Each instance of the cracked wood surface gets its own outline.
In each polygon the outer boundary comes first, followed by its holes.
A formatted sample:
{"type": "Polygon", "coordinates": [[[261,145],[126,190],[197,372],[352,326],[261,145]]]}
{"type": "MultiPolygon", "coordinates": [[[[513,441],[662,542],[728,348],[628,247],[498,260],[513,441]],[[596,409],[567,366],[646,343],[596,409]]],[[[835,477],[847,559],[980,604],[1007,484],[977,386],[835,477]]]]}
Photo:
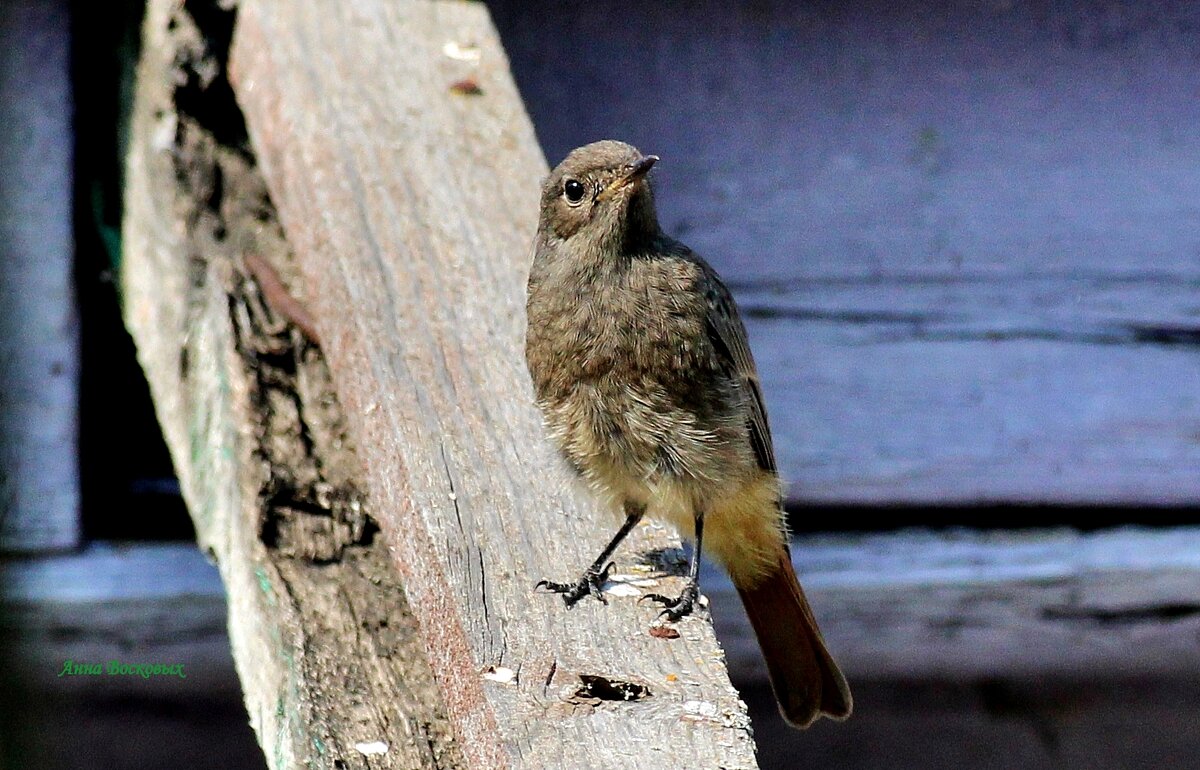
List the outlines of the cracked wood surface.
{"type": "Polygon", "coordinates": [[[588,564],[617,526],[575,484],[545,439],[523,362],[524,287],[542,177],[547,170],[484,6],[458,2],[248,2],[241,4],[230,71],[254,147],[305,284],[303,290],[365,468],[366,487],[382,533],[393,554],[460,747],[470,767],[755,767],[748,723],[707,619],[687,619],[674,640],[650,635],[656,608],[632,600],[641,590],[679,591],[682,567],[673,534],[645,526],[619,555],[617,572],[631,577],[605,606],[591,600],[568,612],[557,597],[532,592],[538,578],[572,578],[588,564]],[[475,90],[454,86],[469,78],[475,90]]]}
{"type": "Polygon", "coordinates": [[[321,352],[288,322],[284,295],[295,281],[288,249],[246,143],[242,122],[225,77],[225,54],[237,11],[214,3],[156,0],[147,7],[127,163],[122,279],[125,321],[133,336],[200,545],[218,564],[228,600],[229,637],[249,716],[270,768],[464,768],[397,579],[360,488],[361,469],[321,352]],[[365,754],[361,746],[382,744],[386,752],[365,754]]]}

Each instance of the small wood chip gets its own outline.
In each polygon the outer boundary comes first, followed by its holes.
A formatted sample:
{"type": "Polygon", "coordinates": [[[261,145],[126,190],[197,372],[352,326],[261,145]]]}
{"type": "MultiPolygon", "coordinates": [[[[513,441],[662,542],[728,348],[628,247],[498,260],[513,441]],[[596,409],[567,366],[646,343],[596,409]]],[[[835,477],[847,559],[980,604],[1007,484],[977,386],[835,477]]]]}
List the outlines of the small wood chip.
{"type": "Polygon", "coordinates": [[[482,677],[486,680],[507,684],[514,682],[517,673],[512,669],[500,666],[488,666],[482,673],[482,677]]]}
{"type": "Polygon", "coordinates": [[[674,628],[667,626],[652,626],[649,630],[650,635],[656,638],[665,639],[675,639],[680,637],[680,633],[674,628]]]}
{"type": "Polygon", "coordinates": [[[354,744],[354,748],[362,754],[367,756],[376,755],[381,755],[386,754],[389,750],[389,745],[381,741],[376,741],[372,742],[360,742],[354,744]]]}
{"type": "Polygon", "coordinates": [[[478,63],[481,58],[481,51],[478,46],[470,44],[461,44],[456,41],[447,41],[442,48],[443,54],[449,58],[464,62],[478,63]]]}

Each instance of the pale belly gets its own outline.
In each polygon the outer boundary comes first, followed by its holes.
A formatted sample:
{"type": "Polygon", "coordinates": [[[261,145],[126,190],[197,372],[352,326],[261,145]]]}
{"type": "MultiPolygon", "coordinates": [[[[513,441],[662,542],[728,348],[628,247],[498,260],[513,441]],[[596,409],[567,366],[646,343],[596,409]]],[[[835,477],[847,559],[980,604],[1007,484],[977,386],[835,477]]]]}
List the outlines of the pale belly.
{"type": "Polygon", "coordinates": [[[695,416],[655,399],[653,394],[599,394],[595,386],[579,385],[570,396],[552,404],[543,404],[548,426],[564,455],[613,513],[620,515],[627,503],[644,507],[648,516],[672,524],[683,538],[694,539],[694,514],[701,509],[705,514],[704,549],[731,573],[750,579],[778,562],[778,551],[786,541],[786,529],[779,503],[779,479],[757,467],[743,425],[733,419],[704,426],[695,416]]]}

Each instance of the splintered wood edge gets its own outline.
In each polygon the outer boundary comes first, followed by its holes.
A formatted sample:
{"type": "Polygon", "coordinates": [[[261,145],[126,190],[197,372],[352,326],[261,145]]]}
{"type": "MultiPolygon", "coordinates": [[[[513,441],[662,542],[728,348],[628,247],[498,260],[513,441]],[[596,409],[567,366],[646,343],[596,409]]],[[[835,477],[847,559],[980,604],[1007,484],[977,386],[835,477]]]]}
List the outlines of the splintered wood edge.
{"type": "MultiPolygon", "coordinates": [[[[396,665],[421,654],[398,629],[405,619],[394,616],[385,640],[363,625],[348,597],[332,608],[339,611],[315,619],[311,613],[329,610],[327,577],[331,569],[299,560],[275,562],[258,535],[264,509],[259,494],[267,471],[258,455],[248,366],[236,346],[230,289],[236,279],[230,244],[184,217],[185,213],[212,202],[186,199],[171,159],[180,151],[178,119],[171,95],[172,60],[189,41],[177,37],[195,33],[171,15],[185,12],[172,0],[152,0],[147,9],[127,165],[122,282],[126,323],[134,340],[202,547],[218,561],[228,598],[228,632],[250,717],[271,768],[319,765],[338,759],[348,768],[367,768],[368,759],[352,745],[359,730],[374,740],[385,735],[391,751],[370,759],[370,767],[461,767],[451,745],[435,747],[430,730],[440,719],[435,696],[415,705],[395,679],[396,665]],[[345,682],[329,682],[329,673],[310,660],[319,641],[323,657],[372,664],[398,689],[373,696],[347,690],[345,682]],[[308,633],[318,622],[343,625],[315,640],[308,633]],[[363,706],[362,698],[381,701],[363,706]]],[[[352,575],[360,589],[372,576],[352,575]]],[[[345,595],[352,589],[342,582],[336,589],[345,595]]]]}
{"type": "MultiPolygon", "coordinates": [[[[730,685],[710,623],[697,617],[683,624],[681,638],[667,642],[649,635],[656,609],[630,600],[583,603],[568,614],[556,598],[532,594],[533,582],[582,570],[615,527],[570,480],[545,443],[518,345],[523,329],[524,282],[541,177],[547,170],[484,6],[470,3],[269,3],[247,0],[241,7],[231,62],[232,81],[281,221],[308,281],[310,308],[366,468],[367,486],[423,634],[426,651],[471,767],[645,767],[645,747],[704,766],[756,767],[745,708],[730,685]],[[584,674],[650,684],[655,696],[623,703],[585,702],[574,696],[584,674]],[[449,40],[481,52],[477,70],[443,53],[449,40]],[[467,94],[452,86],[468,74],[478,88],[467,94]],[[506,670],[515,673],[506,683],[495,678],[506,670]]],[[[679,541],[651,527],[617,560],[622,566],[639,547],[672,550],[679,541]]],[[[662,586],[677,586],[679,565],[668,558],[662,586]]]]}

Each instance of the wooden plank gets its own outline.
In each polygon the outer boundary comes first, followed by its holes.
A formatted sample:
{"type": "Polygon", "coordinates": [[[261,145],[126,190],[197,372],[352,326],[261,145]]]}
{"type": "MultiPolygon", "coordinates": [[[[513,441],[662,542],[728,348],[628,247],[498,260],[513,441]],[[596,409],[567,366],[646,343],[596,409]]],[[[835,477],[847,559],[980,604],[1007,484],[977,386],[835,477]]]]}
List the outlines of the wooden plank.
{"type": "Polygon", "coordinates": [[[1200,138],[1189,128],[1200,121],[1200,105],[1187,98],[1200,66],[1190,54],[1200,42],[1190,2],[1166,0],[1153,8],[1124,5],[1104,15],[1084,0],[1045,5],[982,6],[969,0],[946,0],[881,8],[867,0],[820,8],[785,2],[696,3],[688,14],[634,0],[606,0],[585,8],[557,7],[530,16],[520,1],[496,0],[491,5],[546,155],[556,160],[579,143],[579,134],[623,136],[664,158],[661,172],[672,193],[657,200],[664,225],[743,280],[875,278],[984,274],[999,280],[1058,276],[1069,279],[1162,276],[1197,278],[1200,235],[1190,223],[1200,207],[1200,183],[1188,162],[1200,152],[1200,138]]]}
{"type": "Polygon", "coordinates": [[[219,575],[193,544],[159,544],[122,547],[94,543],[82,552],[67,555],[8,561],[0,564],[0,646],[6,654],[6,668],[29,690],[41,693],[125,694],[133,697],[190,698],[237,693],[238,685],[233,672],[225,626],[226,605],[219,575]],[[150,678],[106,673],[109,662],[128,664],[182,666],[182,675],[157,675],[150,678]],[[106,672],[100,676],[62,674],[66,661],[86,665],[101,665],[106,672]]]}
{"type": "MultiPolygon", "coordinates": [[[[911,531],[881,535],[812,536],[794,542],[794,557],[832,647],[858,681],[1010,681],[1075,678],[1188,677],[1200,673],[1200,662],[1187,652],[1200,629],[1200,607],[1194,586],[1200,585],[1200,527],[1159,530],[1129,528],[1084,534],[1065,529],[1000,533],[911,531]]],[[[229,687],[224,592],[218,572],[193,545],[171,544],[122,547],[97,544],[79,554],[6,562],[0,566],[0,601],[6,650],[22,662],[23,681],[38,687],[72,685],[57,676],[64,660],[89,661],[184,662],[205,689],[229,687]]],[[[703,580],[731,673],[745,686],[766,686],[757,647],[729,582],[707,564],[703,580]]]]}
{"type": "MultiPolygon", "coordinates": [[[[901,533],[886,539],[869,536],[858,548],[852,540],[805,539],[798,544],[797,563],[806,565],[821,615],[840,626],[831,643],[852,654],[857,698],[865,707],[848,724],[796,733],[774,719],[775,706],[745,628],[719,628],[744,699],[764,716],[754,730],[762,767],[793,768],[798,755],[814,767],[877,768],[880,744],[898,748],[889,767],[952,768],[973,762],[982,746],[999,746],[1029,758],[1031,767],[1130,767],[1149,758],[1195,756],[1200,738],[1188,726],[1198,718],[1194,687],[1196,659],[1185,647],[1198,631],[1185,613],[1157,612],[1180,600],[1194,601],[1195,591],[1143,596],[1158,571],[1197,576],[1198,531],[1190,529],[1165,532],[1127,531],[1077,537],[1061,531],[1043,539],[1030,533],[1008,537],[901,533]],[[1074,606],[1075,634],[1031,627],[1045,608],[1057,606],[1062,623],[1069,619],[1047,582],[1069,574],[1084,579],[1101,573],[1114,577],[1080,595],[1074,606]],[[931,649],[925,647],[938,624],[932,596],[943,596],[943,613],[966,604],[970,590],[990,596],[954,638],[945,632],[931,649]],[[879,611],[885,577],[877,563],[918,597],[891,613],[879,611]],[[1001,638],[1011,649],[990,665],[937,670],[938,659],[959,660],[963,654],[945,652],[952,645],[987,662],[1001,638]],[[1085,668],[1097,649],[1124,659],[1115,667],[1085,668]],[[1040,635],[1053,644],[1034,643],[1024,658],[1017,648],[1040,635]],[[1055,659],[1029,666],[1031,656],[1049,649],[1055,659]],[[910,651],[915,667],[894,660],[897,649],[910,651]],[[981,644],[980,619],[997,632],[981,644]],[[1179,649],[1163,644],[1173,636],[1179,649]],[[942,587],[924,595],[926,585],[942,587]]],[[[225,632],[225,603],[219,575],[193,544],[92,547],[77,555],[8,561],[0,565],[0,645],[7,668],[25,688],[29,710],[39,716],[46,742],[63,758],[36,766],[68,767],[67,758],[130,751],[123,727],[136,718],[146,767],[222,750],[231,752],[230,733],[246,719],[236,715],[240,694],[225,632]],[[117,676],[57,678],[65,660],[184,661],[189,678],[184,681],[117,676]],[[157,724],[140,705],[146,697],[225,716],[192,723],[173,708],[157,724]]],[[[708,583],[718,622],[738,617],[724,610],[733,596],[708,583]]],[[[985,767],[1011,767],[991,753],[985,767]]]]}
{"type": "Polygon", "coordinates": [[[1200,499],[1200,395],[1180,383],[1200,382],[1200,358],[1191,346],[1125,343],[1104,344],[1050,337],[989,340],[976,334],[927,339],[919,328],[880,325],[853,331],[838,324],[783,319],[750,321],[750,334],[758,356],[767,361],[760,369],[773,426],[778,426],[777,446],[794,501],[881,504],[1013,502],[1023,503],[1195,505],[1200,499]]]}
{"type": "Polygon", "coordinates": [[[73,287],[72,154],[71,96],[68,3],[60,0],[19,0],[0,4],[0,126],[0,226],[0,426],[0,551],[66,550],[79,542],[79,488],[77,451],[79,327],[73,287]]]}
{"type": "MultiPolygon", "coordinates": [[[[832,650],[851,679],[923,681],[1036,680],[1040,678],[1114,681],[1152,676],[1186,679],[1200,674],[1200,659],[1193,653],[1200,628],[1200,527],[1159,529],[1127,528],[1084,534],[1071,530],[907,532],[872,535],[832,535],[801,538],[793,548],[795,562],[832,650]]],[[[742,615],[729,611],[738,604],[735,591],[719,574],[704,575],[719,635],[728,655],[731,673],[741,682],[758,677],[752,633],[742,615]]]]}
{"type": "MultiPolygon", "coordinates": [[[[795,770],[803,756],[803,767],[849,770],[950,770],[1062,770],[1067,767],[1106,770],[1151,767],[1191,767],[1200,759],[1200,737],[1194,727],[1200,715],[1192,680],[1171,677],[1116,681],[1092,676],[1080,681],[1057,681],[1041,678],[1024,682],[992,681],[971,683],[914,681],[863,682],[855,691],[861,710],[840,730],[789,734],[768,723],[756,731],[762,770],[795,770]]],[[[770,694],[747,692],[749,700],[770,694]]]]}
{"type": "Polygon", "coordinates": [[[122,284],[125,312],[201,545],[218,563],[228,597],[229,636],[251,721],[271,767],[463,768],[382,539],[374,536],[371,505],[357,488],[358,461],[322,356],[272,304],[271,287],[293,285],[287,248],[250,154],[223,67],[236,13],[216,6],[154,0],[147,9],[127,163],[122,284]],[[250,251],[264,265],[283,274],[278,281],[251,280],[245,258],[250,251]]]}
{"type": "Polygon", "coordinates": [[[247,721],[226,631],[226,604],[220,576],[193,543],[127,545],[92,544],[77,553],[0,561],[0,680],[4,687],[4,745],[0,753],[15,767],[85,768],[98,765],[133,767],[263,767],[262,758],[247,721]],[[163,666],[167,669],[115,668],[114,663],[124,666],[163,666]]]}
{"type": "MultiPolygon", "coordinates": [[[[1077,537],[1061,531],[1045,539],[1027,535],[1007,538],[902,533],[890,539],[867,537],[862,554],[852,541],[805,540],[798,544],[797,563],[809,565],[807,580],[823,584],[815,593],[823,619],[841,618],[834,644],[842,651],[852,646],[857,698],[865,707],[847,724],[797,734],[774,719],[775,706],[745,630],[719,628],[744,699],[764,715],[755,731],[762,767],[791,768],[800,754],[811,767],[878,768],[878,745],[898,747],[889,767],[952,768],[978,761],[979,746],[1004,746],[1038,768],[1117,768],[1196,755],[1198,737],[1189,727],[1198,718],[1194,687],[1196,659],[1185,647],[1198,631],[1185,614],[1155,613],[1180,599],[1194,601],[1195,592],[1159,594],[1160,603],[1140,595],[1160,570],[1197,577],[1198,531],[1193,529],[1165,532],[1129,531],[1077,537]],[[885,581],[877,562],[920,596],[924,585],[942,586],[945,611],[964,605],[969,585],[995,598],[1003,592],[1022,613],[994,609],[1002,602],[992,597],[969,621],[982,619],[998,632],[985,644],[972,621],[954,639],[945,634],[931,650],[917,629],[935,622],[933,602],[908,617],[915,601],[881,614],[879,597],[885,581]],[[1051,644],[1034,643],[1030,655],[1049,649],[1058,660],[1033,665],[1013,651],[1039,632],[1029,626],[1042,608],[1058,606],[1044,582],[1050,576],[1124,576],[1080,597],[1074,611],[1077,634],[1041,632],[1051,644]],[[998,638],[1006,638],[1011,650],[990,666],[940,671],[934,666],[952,644],[984,661],[992,657],[998,638]],[[1083,665],[1097,648],[1124,659],[1117,667],[1093,670],[1083,665]],[[909,650],[918,665],[896,665],[895,649],[909,650]],[[868,617],[885,625],[847,629],[868,617]],[[1178,650],[1162,644],[1174,636],[1178,650]]],[[[0,563],[0,644],[8,669],[25,687],[30,711],[39,715],[44,738],[63,757],[37,766],[68,767],[68,758],[131,751],[123,727],[136,718],[147,767],[181,756],[203,763],[202,752],[230,751],[230,732],[246,719],[231,710],[241,700],[225,633],[223,589],[217,572],[193,545],[175,544],[126,547],[94,546],[77,555],[0,563]],[[187,681],[116,676],[57,678],[66,660],[184,661],[187,681]],[[194,725],[171,709],[158,725],[135,699],[148,697],[226,715],[194,725]]],[[[738,616],[723,610],[733,596],[718,589],[709,593],[719,622],[738,616]]],[[[1010,767],[992,752],[983,767],[1010,767]]]]}
{"type": "Polygon", "coordinates": [[[1200,154],[1200,103],[1189,95],[1200,76],[1193,6],[1179,0],[1157,3],[1152,12],[1130,3],[1099,12],[1087,2],[993,5],[956,0],[889,6],[860,1],[819,7],[785,2],[696,3],[688,11],[628,0],[543,8],[531,15],[520,2],[490,2],[543,147],[554,161],[586,137],[617,136],[659,155],[657,204],[665,227],[715,262],[746,310],[789,493],[797,502],[880,503],[1023,502],[1194,505],[1200,500],[1200,396],[1179,383],[1197,382],[1200,185],[1192,160],[1200,154]]]}
{"type": "MultiPolygon", "coordinates": [[[[572,482],[543,435],[522,357],[524,284],[544,162],[508,72],[507,62],[482,4],[452,2],[249,2],[241,6],[232,62],[235,87],[271,193],[306,282],[305,291],[365,465],[367,486],[399,568],[461,748],[470,767],[658,767],[664,762],[730,767],[754,767],[748,725],[707,621],[688,620],[675,641],[649,636],[655,609],[628,599],[584,603],[569,613],[556,598],[531,593],[537,578],[571,576],[594,557],[615,526],[572,482]],[[579,694],[582,674],[647,686],[652,696],[632,701],[601,701],[579,694]],[[481,676],[497,666],[517,673],[508,684],[481,676]],[[479,94],[459,94],[451,85],[469,77],[479,94]]],[[[629,573],[631,554],[672,545],[673,535],[648,527],[617,564],[629,573]]],[[[667,591],[678,590],[678,563],[657,579],[667,591]]]]}

